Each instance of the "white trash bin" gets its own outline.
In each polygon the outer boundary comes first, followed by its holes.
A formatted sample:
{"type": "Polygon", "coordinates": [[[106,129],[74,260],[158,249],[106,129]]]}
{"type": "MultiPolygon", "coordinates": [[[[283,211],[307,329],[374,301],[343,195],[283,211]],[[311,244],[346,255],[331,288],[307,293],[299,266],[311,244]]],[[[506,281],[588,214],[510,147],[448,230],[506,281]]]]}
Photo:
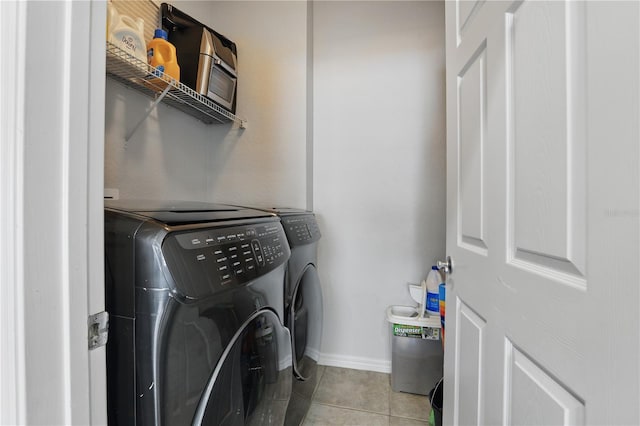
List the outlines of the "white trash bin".
{"type": "Polygon", "coordinates": [[[441,340],[441,325],[439,317],[422,317],[418,311],[424,306],[421,304],[417,307],[399,306],[388,306],[386,313],[387,320],[390,324],[392,348],[391,384],[393,391],[427,395],[434,385],[443,375],[443,352],[441,340]]]}

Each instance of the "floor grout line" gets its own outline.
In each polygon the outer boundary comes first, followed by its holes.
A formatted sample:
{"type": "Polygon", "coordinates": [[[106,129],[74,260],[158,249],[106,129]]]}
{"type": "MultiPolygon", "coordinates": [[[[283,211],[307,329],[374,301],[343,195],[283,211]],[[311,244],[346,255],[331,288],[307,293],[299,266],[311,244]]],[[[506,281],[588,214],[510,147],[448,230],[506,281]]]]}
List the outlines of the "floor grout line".
{"type": "MultiPolygon", "coordinates": [[[[321,365],[317,365],[316,370],[316,374],[318,374],[317,382],[316,383],[314,388],[311,394],[309,409],[312,404],[314,404],[316,394],[319,388],[325,372],[326,370],[326,366],[322,366],[320,369],[321,365]],[[322,370],[320,374],[319,375],[317,370],[322,370]]],[[[300,423],[300,425],[304,425],[305,422],[307,418],[309,410],[307,410],[307,411],[304,415],[300,423]]]]}
{"type": "MultiPolygon", "coordinates": [[[[319,375],[315,386],[311,396],[311,399],[312,403],[320,386],[322,380],[324,376],[325,370],[326,372],[326,367],[324,367],[319,375]]],[[[317,372],[319,368],[315,371],[317,372]]]]}
{"type": "MultiPolygon", "coordinates": [[[[353,413],[360,413],[378,416],[387,419],[387,424],[391,424],[391,418],[414,421],[418,424],[428,425],[428,414],[424,417],[417,417],[423,414],[414,415],[401,413],[397,414],[393,411],[394,401],[396,406],[400,403],[394,396],[390,381],[391,377],[389,376],[386,388],[387,395],[388,409],[387,413],[381,412],[371,411],[365,408],[349,406],[339,405],[326,402],[322,402],[317,399],[318,393],[327,378],[327,372],[328,366],[324,366],[311,395],[311,405],[318,407],[324,407],[341,410],[346,410],[353,413]]],[[[302,420],[301,425],[305,424],[308,418],[308,411],[302,420]]],[[[425,405],[424,409],[427,413],[427,408],[425,405]]],[[[402,395],[402,392],[397,393],[402,395]]]]}
{"type": "MultiPolygon", "coordinates": [[[[312,400],[312,404],[316,403],[315,404],[324,406],[353,411],[356,411],[369,414],[375,414],[377,415],[391,417],[391,416],[392,415],[379,412],[371,411],[364,409],[354,407],[350,407],[321,402],[315,401],[312,400]]],[[[395,417],[399,417],[397,416],[392,416],[395,417]]]]}
{"type": "MultiPolygon", "coordinates": [[[[360,409],[352,407],[347,407],[331,404],[314,401],[312,401],[312,404],[328,407],[336,408],[338,409],[375,415],[388,418],[390,422],[391,417],[392,418],[411,420],[422,423],[428,424],[428,419],[403,416],[401,415],[397,415],[385,414],[377,412],[360,409]]],[[[304,420],[306,420],[306,414],[304,419],[301,424],[304,424],[304,420]]]]}

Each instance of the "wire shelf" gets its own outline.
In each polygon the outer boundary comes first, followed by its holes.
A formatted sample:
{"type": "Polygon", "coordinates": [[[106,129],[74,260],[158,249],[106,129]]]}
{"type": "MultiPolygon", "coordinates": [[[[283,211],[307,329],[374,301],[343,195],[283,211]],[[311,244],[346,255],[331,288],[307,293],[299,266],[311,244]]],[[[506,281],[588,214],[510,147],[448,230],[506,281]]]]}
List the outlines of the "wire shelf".
{"type": "Polygon", "coordinates": [[[135,89],[147,96],[155,100],[162,96],[161,102],[167,104],[188,114],[207,124],[235,122],[240,124],[242,128],[246,127],[246,121],[231,113],[204,96],[199,94],[190,88],[166,75],[161,71],[147,64],[111,43],[106,42],[106,69],[107,75],[117,81],[135,89]]]}

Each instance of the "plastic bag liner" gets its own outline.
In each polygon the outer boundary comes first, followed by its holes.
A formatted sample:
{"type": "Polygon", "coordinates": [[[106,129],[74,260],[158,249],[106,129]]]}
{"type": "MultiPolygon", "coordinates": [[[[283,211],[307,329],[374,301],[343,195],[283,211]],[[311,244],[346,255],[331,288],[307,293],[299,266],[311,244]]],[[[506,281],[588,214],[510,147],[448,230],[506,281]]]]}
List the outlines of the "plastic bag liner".
{"type": "Polygon", "coordinates": [[[434,388],[430,391],[428,395],[430,400],[431,410],[429,421],[430,426],[442,426],[442,417],[443,395],[443,378],[441,378],[436,384],[434,388]]]}

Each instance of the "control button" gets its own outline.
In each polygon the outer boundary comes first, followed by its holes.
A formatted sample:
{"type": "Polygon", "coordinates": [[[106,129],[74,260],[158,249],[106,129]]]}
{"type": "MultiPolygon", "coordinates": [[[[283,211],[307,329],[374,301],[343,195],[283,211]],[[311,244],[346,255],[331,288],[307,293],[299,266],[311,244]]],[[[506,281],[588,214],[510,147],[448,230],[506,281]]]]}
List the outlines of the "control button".
{"type": "Polygon", "coordinates": [[[193,238],[191,241],[192,245],[198,245],[202,244],[201,240],[197,238],[193,238]]]}
{"type": "Polygon", "coordinates": [[[251,271],[255,269],[255,265],[251,264],[252,265],[247,265],[246,268],[248,271],[251,271]]]}
{"type": "Polygon", "coordinates": [[[243,251],[243,255],[246,256],[248,256],[252,254],[251,250],[245,250],[247,251],[243,251]]]}
{"type": "Polygon", "coordinates": [[[218,249],[214,251],[214,254],[217,255],[221,255],[223,253],[222,250],[218,249]]]}
{"type": "Polygon", "coordinates": [[[231,283],[232,282],[231,278],[231,274],[229,274],[227,273],[220,276],[221,281],[221,285],[226,285],[231,283]]]}
{"type": "Polygon", "coordinates": [[[253,251],[258,263],[261,265],[265,265],[264,255],[259,241],[255,239],[251,241],[251,244],[253,251]]]}
{"type": "Polygon", "coordinates": [[[228,251],[230,252],[237,251],[238,247],[236,246],[230,246],[229,248],[228,246],[228,251]]]}
{"type": "Polygon", "coordinates": [[[206,256],[204,254],[200,254],[195,258],[199,261],[203,261],[206,260],[206,256]]]}
{"type": "Polygon", "coordinates": [[[233,263],[233,267],[236,267],[240,265],[242,263],[238,261],[233,263]]]}
{"type": "Polygon", "coordinates": [[[240,245],[241,250],[242,249],[246,249],[250,247],[250,244],[248,243],[244,243],[240,245]]]}
{"type": "Polygon", "coordinates": [[[216,238],[217,242],[222,243],[220,242],[225,242],[226,240],[226,236],[217,236],[216,238]]]}
{"type": "Polygon", "coordinates": [[[241,275],[245,273],[245,270],[242,268],[234,270],[235,275],[237,276],[241,275]]]}
{"type": "Polygon", "coordinates": [[[218,271],[222,272],[223,271],[227,270],[228,268],[228,266],[227,265],[223,265],[218,267],[218,271]]]}
{"type": "Polygon", "coordinates": [[[227,257],[222,257],[220,259],[219,257],[216,261],[219,263],[224,262],[227,260],[227,257]]]}

